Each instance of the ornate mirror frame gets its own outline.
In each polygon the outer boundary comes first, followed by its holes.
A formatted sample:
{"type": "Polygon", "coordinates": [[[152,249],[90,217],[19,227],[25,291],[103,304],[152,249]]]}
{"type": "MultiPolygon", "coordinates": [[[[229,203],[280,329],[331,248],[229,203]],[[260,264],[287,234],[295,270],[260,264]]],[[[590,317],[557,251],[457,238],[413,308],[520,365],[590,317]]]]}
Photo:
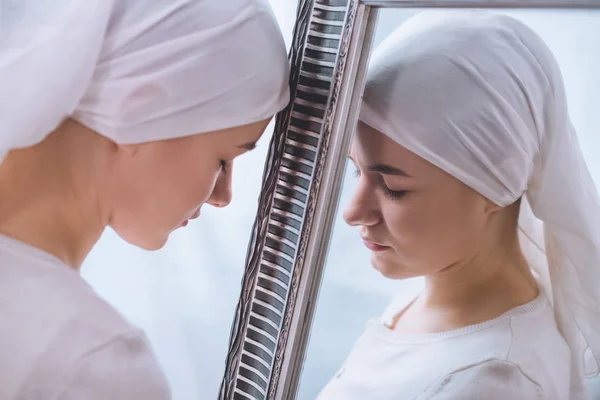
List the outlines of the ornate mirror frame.
{"type": "Polygon", "coordinates": [[[525,8],[600,9],[600,0],[299,0],[294,36],[289,58],[291,63],[291,103],[276,117],[276,126],[265,165],[261,195],[249,245],[241,293],[232,329],[225,371],[219,396],[219,400],[290,400],[296,397],[313,317],[340,195],[346,160],[355,126],[378,12],[382,8],[525,8]]]}

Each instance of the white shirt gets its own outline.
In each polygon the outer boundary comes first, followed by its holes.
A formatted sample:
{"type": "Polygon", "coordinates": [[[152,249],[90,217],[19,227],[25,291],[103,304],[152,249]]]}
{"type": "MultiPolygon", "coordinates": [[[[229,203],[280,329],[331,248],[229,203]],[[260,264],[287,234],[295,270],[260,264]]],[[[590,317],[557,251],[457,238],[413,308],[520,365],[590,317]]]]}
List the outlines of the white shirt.
{"type": "Polygon", "coordinates": [[[536,300],[514,309],[493,320],[452,331],[432,334],[405,334],[390,330],[381,319],[371,320],[341,369],[319,396],[318,400],[451,400],[577,400],[569,396],[570,378],[570,351],[556,326],[552,310],[546,298],[541,294],[536,300]]]}
{"type": "Polygon", "coordinates": [[[107,303],[98,297],[76,272],[51,255],[0,234],[0,400],[129,400],[133,399],[156,400],[171,399],[168,386],[143,333],[133,327],[107,303]]]}

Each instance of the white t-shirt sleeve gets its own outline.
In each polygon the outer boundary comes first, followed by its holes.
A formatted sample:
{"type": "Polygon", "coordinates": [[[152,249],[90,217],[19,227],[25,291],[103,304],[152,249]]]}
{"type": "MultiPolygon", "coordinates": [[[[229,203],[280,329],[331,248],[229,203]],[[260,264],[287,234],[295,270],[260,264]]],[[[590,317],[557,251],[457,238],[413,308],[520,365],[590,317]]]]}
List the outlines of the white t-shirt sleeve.
{"type": "Polygon", "coordinates": [[[156,400],[167,400],[171,398],[170,392],[165,378],[156,361],[148,343],[143,334],[136,332],[118,336],[102,345],[83,354],[72,367],[65,378],[56,400],[77,400],[81,399],[92,400],[129,400],[133,399],[156,400]]]}
{"type": "Polygon", "coordinates": [[[547,400],[540,386],[526,376],[516,364],[500,360],[490,360],[460,370],[447,375],[428,389],[417,400],[453,400],[457,399],[466,400],[547,400]]]}

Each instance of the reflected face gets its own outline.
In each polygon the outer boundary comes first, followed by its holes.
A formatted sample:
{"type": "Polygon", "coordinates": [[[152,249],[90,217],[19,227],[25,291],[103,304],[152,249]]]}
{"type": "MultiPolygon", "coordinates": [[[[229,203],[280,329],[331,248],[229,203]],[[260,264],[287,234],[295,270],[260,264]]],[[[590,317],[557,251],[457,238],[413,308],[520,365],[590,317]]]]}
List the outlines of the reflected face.
{"type": "Polygon", "coordinates": [[[226,207],[232,200],[232,185],[233,159],[254,148],[270,120],[260,122],[230,129],[144,144],[119,146],[111,166],[109,189],[111,218],[110,225],[121,237],[130,243],[149,250],[160,249],[166,242],[169,235],[173,230],[187,225],[188,221],[199,216],[202,205],[208,203],[216,207],[226,207]]]}
{"type": "Polygon", "coordinates": [[[360,122],[358,130],[349,156],[355,165],[358,185],[351,202],[344,211],[344,219],[350,225],[359,227],[361,236],[372,253],[372,265],[387,277],[398,279],[434,274],[471,257],[476,253],[484,237],[493,205],[485,198],[449,174],[404,148],[383,134],[360,122]]]}

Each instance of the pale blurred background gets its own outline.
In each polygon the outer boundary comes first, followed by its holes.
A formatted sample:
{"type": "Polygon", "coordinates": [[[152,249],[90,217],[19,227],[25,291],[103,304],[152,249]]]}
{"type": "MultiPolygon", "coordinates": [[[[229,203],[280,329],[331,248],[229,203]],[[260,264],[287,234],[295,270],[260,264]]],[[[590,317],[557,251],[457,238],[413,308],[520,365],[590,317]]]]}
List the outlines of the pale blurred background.
{"type": "MultiPolygon", "coordinates": [[[[160,251],[151,253],[128,246],[111,231],[107,231],[84,265],[82,274],[90,284],[133,323],[146,332],[172,387],[174,400],[216,399],[224,367],[230,330],[240,289],[250,231],[255,215],[263,167],[272,130],[271,126],[255,150],[237,161],[234,170],[234,196],[232,204],[226,209],[218,210],[206,205],[203,209],[202,217],[171,236],[169,244],[160,251]]],[[[357,232],[345,225],[338,215],[332,242],[300,389],[299,400],[312,400],[341,364],[369,318],[381,313],[394,294],[417,290],[420,281],[395,282],[384,279],[370,267],[368,250],[361,245],[357,232]]],[[[508,13],[526,22],[542,36],[553,50],[561,66],[566,84],[572,119],[578,131],[583,150],[596,182],[600,183],[600,139],[597,135],[600,122],[600,11],[509,11],[508,13]]],[[[293,0],[270,0],[288,45],[291,41],[297,2],[293,0]]],[[[380,14],[376,37],[377,44],[397,26],[418,11],[414,10],[384,10],[380,14]]],[[[339,209],[349,201],[355,182],[351,174],[346,175],[339,209]]],[[[600,399],[600,389],[593,398],[600,399]]]]}

